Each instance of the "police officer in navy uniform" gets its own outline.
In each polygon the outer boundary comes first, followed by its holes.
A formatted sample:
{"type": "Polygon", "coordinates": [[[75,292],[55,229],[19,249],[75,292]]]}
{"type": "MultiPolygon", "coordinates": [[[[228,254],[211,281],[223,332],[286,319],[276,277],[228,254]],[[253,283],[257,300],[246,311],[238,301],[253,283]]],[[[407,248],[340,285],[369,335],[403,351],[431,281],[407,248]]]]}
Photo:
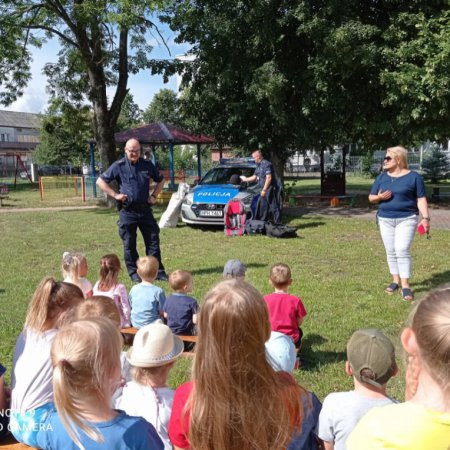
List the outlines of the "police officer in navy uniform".
{"type": "Polygon", "coordinates": [[[161,260],[159,233],[159,227],[152,214],[152,206],[155,202],[164,185],[164,178],[152,162],[141,158],[141,147],[138,139],[130,139],[125,145],[126,156],[112,164],[97,180],[97,185],[108,195],[112,197],[118,202],[120,211],[119,228],[119,234],[123,242],[124,250],[124,257],[128,272],[133,281],[139,282],[140,278],[137,273],[137,267],[136,262],[139,257],[136,244],[137,228],[141,231],[145,243],[146,255],[157,257],[159,264],[157,279],[166,281],[168,278],[161,260]],[[109,185],[114,179],[119,185],[119,192],[114,191],[109,185]],[[157,183],[154,189],[150,194],[150,185],[152,180],[157,183]]]}
{"type": "Polygon", "coordinates": [[[270,162],[263,158],[262,152],[259,149],[252,152],[252,157],[256,163],[256,168],[254,174],[250,177],[241,177],[242,181],[247,182],[257,182],[261,190],[258,210],[256,219],[267,221],[269,218],[269,212],[272,212],[273,222],[277,224],[281,223],[281,214],[278,191],[277,181],[273,167],[270,162]]]}

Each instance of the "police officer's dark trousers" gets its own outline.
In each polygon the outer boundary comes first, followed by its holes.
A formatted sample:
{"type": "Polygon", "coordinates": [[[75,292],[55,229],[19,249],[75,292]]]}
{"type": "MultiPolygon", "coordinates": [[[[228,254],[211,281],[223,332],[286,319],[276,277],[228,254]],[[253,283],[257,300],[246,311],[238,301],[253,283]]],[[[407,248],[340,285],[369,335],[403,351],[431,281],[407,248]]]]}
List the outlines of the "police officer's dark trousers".
{"type": "Polygon", "coordinates": [[[260,196],[258,211],[258,219],[260,220],[269,221],[269,212],[272,212],[272,217],[273,223],[277,224],[281,223],[281,213],[279,204],[278,200],[277,191],[272,185],[267,189],[265,197],[260,196]]]}
{"type": "Polygon", "coordinates": [[[127,209],[120,210],[120,217],[118,222],[119,228],[119,235],[123,241],[124,251],[124,259],[128,270],[128,274],[132,277],[137,274],[137,267],[136,263],[139,256],[137,249],[137,228],[141,231],[144,240],[146,255],[153,256],[158,259],[160,272],[165,270],[161,260],[161,256],[159,234],[160,229],[153,216],[151,207],[148,205],[141,205],[133,207],[132,206],[127,209]]]}

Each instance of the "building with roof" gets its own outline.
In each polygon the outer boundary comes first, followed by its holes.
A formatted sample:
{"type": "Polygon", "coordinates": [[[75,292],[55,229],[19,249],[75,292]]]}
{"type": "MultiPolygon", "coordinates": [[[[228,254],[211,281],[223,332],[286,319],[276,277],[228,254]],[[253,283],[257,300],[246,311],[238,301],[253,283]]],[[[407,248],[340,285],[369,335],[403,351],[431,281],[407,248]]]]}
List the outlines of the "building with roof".
{"type": "Polygon", "coordinates": [[[37,114],[0,110],[0,176],[9,176],[11,171],[15,169],[16,161],[18,155],[25,166],[29,167],[32,161],[32,152],[40,142],[38,130],[40,126],[40,115],[37,114]]]}

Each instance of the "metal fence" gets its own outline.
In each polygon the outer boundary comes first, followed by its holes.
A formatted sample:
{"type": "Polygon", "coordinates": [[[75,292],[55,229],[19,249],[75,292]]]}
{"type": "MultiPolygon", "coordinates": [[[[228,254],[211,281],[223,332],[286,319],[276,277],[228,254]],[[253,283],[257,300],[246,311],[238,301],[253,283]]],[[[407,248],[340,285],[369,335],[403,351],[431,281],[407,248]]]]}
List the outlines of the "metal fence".
{"type": "MultiPolygon", "coordinates": [[[[293,164],[288,162],[285,167],[285,175],[289,176],[304,177],[320,177],[320,164],[308,164],[310,165],[293,164]]],[[[363,164],[364,156],[351,156],[346,156],[346,172],[348,173],[361,174],[363,170],[363,164]]],[[[420,154],[414,154],[408,154],[408,163],[411,169],[416,170],[420,172],[422,168],[420,154]]],[[[375,173],[381,171],[382,168],[384,155],[372,156],[371,171],[375,173]]],[[[325,163],[325,171],[332,170],[335,163],[332,161],[327,160],[325,163]]]]}

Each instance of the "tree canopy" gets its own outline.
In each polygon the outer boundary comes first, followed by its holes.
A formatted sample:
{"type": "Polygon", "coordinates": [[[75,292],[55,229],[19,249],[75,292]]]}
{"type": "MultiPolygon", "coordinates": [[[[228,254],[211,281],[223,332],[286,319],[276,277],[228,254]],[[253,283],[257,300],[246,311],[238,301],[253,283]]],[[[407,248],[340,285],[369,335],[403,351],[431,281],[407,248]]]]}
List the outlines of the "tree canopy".
{"type": "Polygon", "coordinates": [[[449,128],[449,14],[444,4],[405,0],[385,1],[342,0],[333,2],[312,0],[268,0],[264,2],[253,0],[176,0],[163,18],[178,35],[178,42],[190,42],[195,60],[185,66],[183,77],[186,93],[182,105],[183,112],[193,119],[197,129],[213,135],[221,142],[241,145],[249,149],[260,146],[272,153],[272,157],[283,159],[290,151],[308,148],[322,148],[340,143],[357,143],[374,147],[401,142],[406,145],[425,138],[450,135],[449,128]]]}
{"type": "Polygon", "coordinates": [[[30,78],[31,46],[39,47],[50,38],[58,38],[60,45],[59,58],[57,64],[46,64],[44,70],[47,76],[51,95],[78,107],[88,101],[93,105],[93,128],[95,138],[105,167],[115,160],[114,130],[127,92],[128,75],[151,66],[149,56],[152,48],[148,43],[151,32],[158,33],[155,25],[149,18],[156,9],[162,7],[164,0],[121,0],[109,1],[87,0],[3,0],[0,4],[0,88],[0,102],[7,105],[21,95],[30,78]],[[113,88],[114,92],[110,99],[107,95],[107,88],[113,88]]]}
{"type": "Polygon", "coordinates": [[[143,121],[148,124],[159,121],[171,124],[177,126],[182,126],[182,121],[180,117],[180,102],[175,92],[170,89],[162,89],[157,93],[156,93],[153,99],[143,114],[143,121]]]}
{"type": "Polygon", "coordinates": [[[34,158],[36,162],[40,164],[63,165],[70,164],[78,167],[89,161],[89,151],[88,142],[92,137],[92,125],[91,114],[88,107],[76,108],[55,98],[50,104],[46,113],[43,117],[41,126],[39,132],[41,141],[34,153],[34,158]]]}
{"type": "Polygon", "coordinates": [[[142,123],[142,111],[139,107],[134,101],[133,95],[129,91],[126,96],[122,105],[120,114],[117,123],[116,127],[116,131],[121,131],[135,127],[142,123]]]}

